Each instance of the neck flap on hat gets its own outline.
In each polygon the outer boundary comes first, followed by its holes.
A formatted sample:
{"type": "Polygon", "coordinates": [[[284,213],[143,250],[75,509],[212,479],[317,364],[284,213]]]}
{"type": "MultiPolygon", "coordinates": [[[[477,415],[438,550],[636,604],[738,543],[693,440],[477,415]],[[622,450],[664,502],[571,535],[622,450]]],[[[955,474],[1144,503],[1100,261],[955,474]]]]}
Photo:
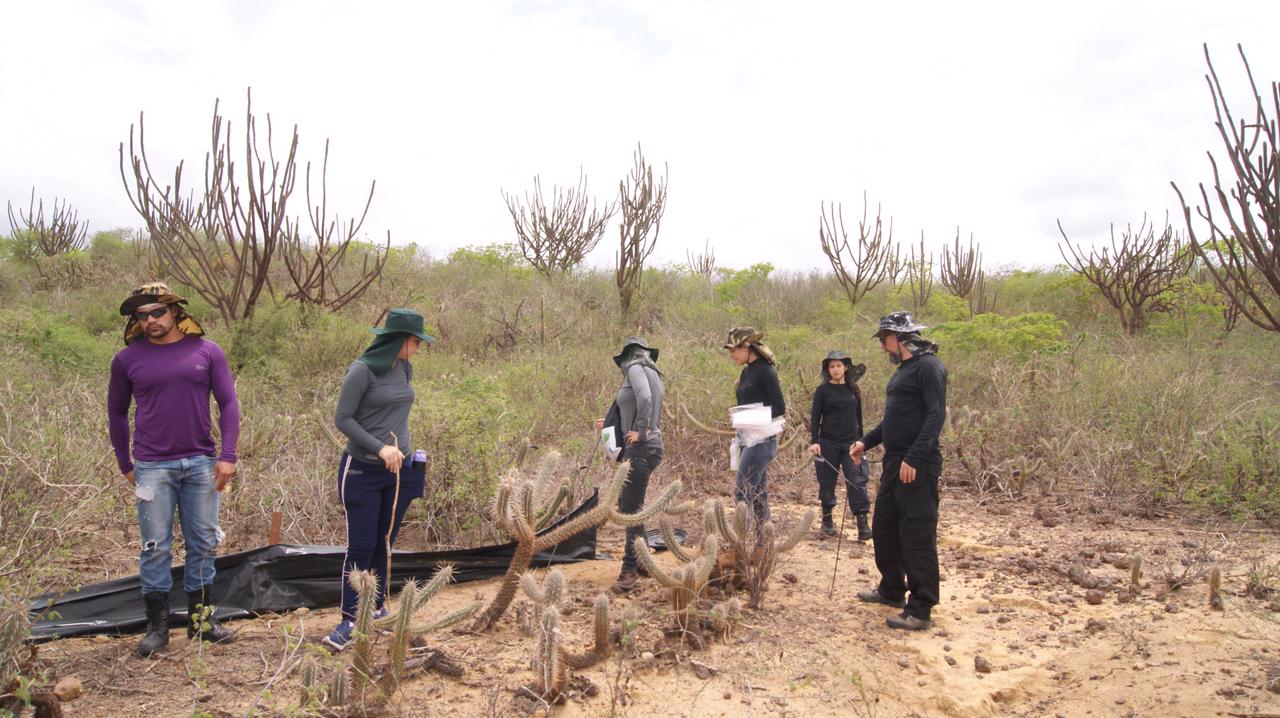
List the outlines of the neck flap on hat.
{"type": "Polygon", "coordinates": [[[925,339],[918,334],[899,335],[899,343],[910,352],[913,357],[928,354],[936,354],[940,348],[938,344],[925,339]]]}
{"type": "Polygon", "coordinates": [[[357,360],[367,365],[376,377],[381,378],[389,373],[396,360],[402,346],[409,335],[401,332],[391,332],[383,334],[376,335],[372,343],[357,360]]]}

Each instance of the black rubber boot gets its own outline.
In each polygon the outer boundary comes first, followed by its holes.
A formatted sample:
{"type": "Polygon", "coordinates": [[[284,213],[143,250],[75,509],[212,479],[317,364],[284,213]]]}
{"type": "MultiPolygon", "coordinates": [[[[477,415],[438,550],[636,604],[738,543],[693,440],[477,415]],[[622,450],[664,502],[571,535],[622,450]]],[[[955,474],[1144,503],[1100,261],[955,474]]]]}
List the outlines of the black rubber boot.
{"type": "Polygon", "coordinates": [[[834,536],[837,532],[833,519],[832,512],[832,507],[828,506],[821,506],[822,514],[821,533],[826,536],[834,536]]]}
{"type": "Polygon", "coordinates": [[[233,638],[233,633],[221,625],[219,621],[213,615],[216,608],[212,585],[207,585],[196,591],[187,592],[188,604],[188,616],[187,635],[188,639],[198,638],[213,643],[230,642],[233,638]]]}
{"type": "Polygon", "coordinates": [[[872,539],[872,532],[869,523],[867,513],[861,513],[856,515],[858,534],[857,538],[860,542],[872,539]]]}
{"type": "Polygon", "coordinates": [[[145,635],[138,645],[136,651],[139,656],[149,657],[166,647],[168,643],[168,621],[169,617],[168,594],[160,592],[151,592],[143,595],[147,620],[145,635]]]}

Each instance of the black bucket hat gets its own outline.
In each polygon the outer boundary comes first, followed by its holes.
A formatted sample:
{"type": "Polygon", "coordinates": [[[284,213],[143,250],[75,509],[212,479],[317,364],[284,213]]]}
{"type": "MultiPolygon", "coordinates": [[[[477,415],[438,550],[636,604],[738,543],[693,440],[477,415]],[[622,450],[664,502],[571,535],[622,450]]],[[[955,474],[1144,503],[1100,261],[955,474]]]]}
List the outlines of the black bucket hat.
{"type": "Polygon", "coordinates": [[[906,311],[897,311],[881,317],[878,330],[872,337],[878,339],[890,333],[901,334],[917,333],[928,328],[926,325],[916,324],[910,312],[906,311]]]}
{"type": "Polygon", "coordinates": [[[421,314],[411,309],[401,308],[396,308],[389,311],[383,326],[374,328],[370,331],[376,335],[399,333],[415,336],[427,344],[433,343],[436,339],[425,332],[424,318],[421,314]]]}
{"type": "Polygon", "coordinates": [[[832,350],[827,354],[822,363],[821,373],[825,381],[830,381],[830,376],[828,370],[828,363],[835,360],[841,360],[846,366],[845,381],[850,384],[856,383],[866,372],[865,363],[854,364],[848,355],[838,350],[832,350]]]}
{"type": "Polygon", "coordinates": [[[613,357],[613,362],[620,367],[628,352],[628,349],[633,346],[637,346],[644,349],[649,352],[651,359],[656,362],[659,355],[659,350],[648,345],[646,340],[642,337],[636,336],[630,336],[625,339],[622,347],[618,354],[613,357]]]}

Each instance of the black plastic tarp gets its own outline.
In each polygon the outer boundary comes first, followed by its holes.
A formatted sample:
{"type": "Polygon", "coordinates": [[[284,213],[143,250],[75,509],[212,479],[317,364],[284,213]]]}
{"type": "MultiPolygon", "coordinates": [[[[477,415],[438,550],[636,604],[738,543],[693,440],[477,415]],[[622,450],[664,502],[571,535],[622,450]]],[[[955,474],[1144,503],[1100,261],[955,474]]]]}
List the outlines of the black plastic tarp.
{"type": "MultiPolygon", "coordinates": [[[[340,602],[340,575],[345,553],[344,547],[280,544],[217,557],[215,591],[218,597],[217,618],[230,619],[270,612],[281,612],[303,607],[313,608],[335,606],[340,602]]],[[[146,623],[137,575],[83,587],[71,592],[38,596],[29,603],[32,641],[89,634],[124,634],[140,632],[146,623]]],[[[455,581],[463,582],[503,575],[514,553],[515,543],[444,551],[421,552],[393,551],[391,585],[393,593],[409,579],[427,580],[444,564],[453,564],[455,581]]],[[[596,533],[594,526],[535,556],[535,567],[595,559],[596,533]]],[[[187,622],[186,598],[182,589],[183,567],[172,568],[173,588],[170,594],[171,626],[183,625],[187,622]]],[[[596,506],[599,494],[593,494],[571,513],[543,531],[549,531],[596,506]]]]}

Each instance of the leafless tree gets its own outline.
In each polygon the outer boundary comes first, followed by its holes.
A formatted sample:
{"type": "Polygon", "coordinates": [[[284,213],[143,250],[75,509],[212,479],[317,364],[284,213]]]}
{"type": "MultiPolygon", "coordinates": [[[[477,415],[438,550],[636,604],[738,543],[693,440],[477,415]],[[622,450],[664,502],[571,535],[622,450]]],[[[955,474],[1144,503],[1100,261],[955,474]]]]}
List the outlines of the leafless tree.
{"type": "Polygon", "coordinates": [[[702,276],[709,281],[713,278],[716,266],[714,250],[709,247],[709,241],[704,241],[704,249],[702,253],[695,255],[686,249],[687,262],[691,272],[702,276]]]}
{"type": "Polygon", "coordinates": [[[343,273],[343,265],[352,249],[352,244],[367,217],[377,183],[372,181],[365,206],[358,220],[352,218],[344,225],[336,214],[328,220],[327,187],[327,169],[330,143],[326,139],[324,158],[320,179],[320,204],[312,203],[310,161],[306,171],[306,197],[310,208],[309,217],[315,240],[313,248],[303,241],[295,225],[286,220],[287,229],[281,235],[280,250],[294,288],[285,296],[305,303],[320,306],[336,311],[362,295],[382,273],[390,247],[390,231],[380,252],[370,252],[357,246],[356,250],[361,256],[362,263],[358,274],[343,273]]]}
{"type": "Polygon", "coordinates": [[[841,203],[833,203],[829,215],[824,202],[822,206],[819,230],[822,249],[829,260],[837,279],[843,288],[851,305],[855,305],[868,292],[886,280],[895,282],[902,266],[900,248],[892,240],[892,217],[885,236],[879,205],[873,221],[868,224],[868,203],[864,192],[864,213],[858,225],[857,244],[851,248],[844,223],[841,203]]]}
{"type": "Polygon", "coordinates": [[[1187,274],[1196,256],[1186,249],[1167,221],[1164,229],[1157,236],[1154,223],[1149,225],[1145,216],[1136,233],[1130,225],[1122,233],[1118,243],[1112,225],[1110,247],[1092,248],[1087,252],[1072,244],[1059,221],[1058,225],[1066,246],[1059,245],[1060,252],[1070,268],[1096,286],[1119,314],[1122,326],[1127,335],[1133,336],[1147,324],[1149,312],[1165,311],[1170,308],[1162,297],[1176,279],[1187,274]]]}
{"type": "Polygon", "coordinates": [[[610,219],[618,211],[616,202],[599,207],[595,200],[588,197],[586,176],[580,172],[578,184],[570,188],[553,187],[550,206],[544,197],[539,176],[535,176],[533,191],[525,195],[523,203],[515,196],[502,192],[515,227],[520,248],[526,260],[545,275],[566,271],[578,265],[599,243],[610,219]]]}
{"type": "Polygon", "coordinates": [[[172,185],[161,186],[153,174],[146,155],[144,120],[140,112],[136,145],[133,126],[130,130],[128,163],[123,142],[119,148],[121,177],[132,204],[146,223],[154,248],[176,280],[189,286],[214,307],[225,321],[250,317],[263,291],[269,289],[271,263],[284,237],[298,228],[286,219],[286,203],[295,186],[298,137],[296,124],[283,160],[276,159],[271,118],[267,116],[267,155],[261,154],[250,92],[247,99],[245,129],[245,169],[242,181],[234,160],[230,121],[224,122],[216,100],[211,129],[211,150],[205,156],[204,191],[198,198],[191,191],[184,196],[182,183],[184,164],[180,162],[175,170],[172,185]]]}
{"type": "Polygon", "coordinates": [[[979,268],[976,280],[968,298],[968,303],[971,315],[994,312],[998,296],[998,291],[994,286],[987,284],[987,278],[984,271],[979,268]]]}
{"type": "Polygon", "coordinates": [[[1258,326],[1269,331],[1280,331],[1280,150],[1277,123],[1280,118],[1280,84],[1272,81],[1268,99],[1261,95],[1242,47],[1237,45],[1253,94],[1252,118],[1235,117],[1229,108],[1206,44],[1204,49],[1209,71],[1205,78],[1211,94],[1217,119],[1215,124],[1222,139],[1235,185],[1226,184],[1212,152],[1208,154],[1214,178],[1212,192],[1200,183],[1201,203],[1195,213],[1209,225],[1208,236],[1197,236],[1192,210],[1176,183],[1172,183],[1182,206],[1191,250],[1204,261],[1218,287],[1238,314],[1258,326]],[[1214,203],[1221,207],[1221,215],[1214,215],[1214,203]]]}
{"type": "Polygon", "coordinates": [[[618,288],[621,310],[624,317],[629,316],[635,299],[640,289],[644,262],[655,248],[667,197],[667,170],[664,164],[664,174],[655,182],[651,165],[646,163],[639,143],[634,154],[634,163],[631,174],[619,182],[619,202],[621,213],[619,232],[620,245],[616,257],[615,283],[618,288]]]}
{"type": "Polygon", "coordinates": [[[925,251],[924,236],[923,230],[918,248],[913,246],[910,250],[910,254],[906,269],[907,284],[911,292],[913,308],[917,313],[926,305],[931,295],[934,285],[933,268],[934,264],[933,255],[925,251]]]}
{"type": "Polygon", "coordinates": [[[37,200],[33,186],[29,208],[25,214],[19,206],[16,216],[11,202],[7,203],[8,218],[15,240],[20,232],[28,233],[35,250],[47,257],[53,257],[75,251],[83,250],[86,246],[87,225],[80,222],[77,212],[72,210],[66,201],[55,198],[49,218],[45,219],[43,199],[37,200]]]}
{"type": "Polygon", "coordinates": [[[940,271],[942,284],[954,295],[967,300],[974,288],[981,271],[981,255],[979,247],[975,243],[971,234],[967,248],[962,246],[960,240],[960,231],[957,226],[956,236],[951,248],[944,246],[941,261],[940,271]]]}

